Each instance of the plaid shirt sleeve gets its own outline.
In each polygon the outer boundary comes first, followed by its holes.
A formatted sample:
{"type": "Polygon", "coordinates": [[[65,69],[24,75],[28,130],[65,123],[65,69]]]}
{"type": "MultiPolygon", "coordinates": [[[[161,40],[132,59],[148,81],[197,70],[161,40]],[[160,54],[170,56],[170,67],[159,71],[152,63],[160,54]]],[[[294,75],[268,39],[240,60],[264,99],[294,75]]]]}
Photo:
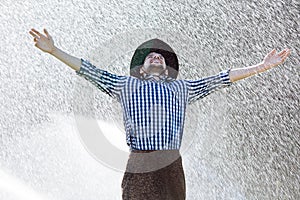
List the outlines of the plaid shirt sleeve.
{"type": "Polygon", "coordinates": [[[103,92],[114,98],[119,97],[122,88],[123,88],[128,77],[124,76],[121,76],[110,73],[104,70],[100,69],[93,65],[88,61],[83,59],[81,59],[81,66],[79,70],[74,72],[78,75],[84,78],[89,81],[103,92]]]}
{"type": "Polygon", "coordinates": [[[210,94],[218,89],[230,86],[232,83],[229,78],[229,73],[231,69],[230,69],[219,72],[218,74],[200,79],[198,80],[185,80],[186,86],[187,84],[188,94],[188,102],[189,104],[210,94]]]}

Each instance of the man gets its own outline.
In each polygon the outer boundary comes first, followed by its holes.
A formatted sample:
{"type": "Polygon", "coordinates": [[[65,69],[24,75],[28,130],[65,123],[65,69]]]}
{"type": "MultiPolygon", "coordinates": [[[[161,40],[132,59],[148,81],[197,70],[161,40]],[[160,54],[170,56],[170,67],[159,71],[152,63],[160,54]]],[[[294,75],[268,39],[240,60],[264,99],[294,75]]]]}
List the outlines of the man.
{"type": "Polygon", "coordinates": [[[291,52],[288,48],[278,53],[274,50],[267,54],[262,62],[253,66],[242,68],[224,70],[215,75],[196,80],[176,80],[179,67],[177,56],[169,45],[158,39],[153,39],[145,42],[137,48],[132,58],[130,66],[130,76],[119,76],[97,68],[88,61],[76,58],[55,47],[53,39],[44,28],[45,36],[36,30],[32,29],[30,33],[34,38],[35,46],[42,50],[54,56],[75,70],[77,74],[88,80],[102,91],[119,101],[123,110],[124,125],[126,133],[126,141],[131,151],[122,183],[122,199],[139,200],[144,199],[181,200],[186,198],[185,182],[181,156],[179,152],[183,131],[186,106],[191,103],[206,96],[219,88],[228,86],[236,81],[270,69],[284,62],[291,52]]]}

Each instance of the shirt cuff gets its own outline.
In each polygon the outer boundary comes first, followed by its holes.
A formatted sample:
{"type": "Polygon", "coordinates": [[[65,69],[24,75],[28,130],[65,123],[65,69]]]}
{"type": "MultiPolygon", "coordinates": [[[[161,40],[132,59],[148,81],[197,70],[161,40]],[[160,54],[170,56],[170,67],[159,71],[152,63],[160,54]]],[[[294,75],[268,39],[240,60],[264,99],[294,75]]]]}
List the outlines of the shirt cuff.
{"type": "Polygon", "coordinates": [[[74,72],[78,75],[83,75],[84,73],[84,72],[88,71],[88,67],[90,64],[86,59],[85,61],[82,57],[81,60],[81,62],[79,70],[77,70],[74,72]]]}
{"type": "Polygon", "coordinates": [[[220,79],[224,85],[231,85],[233,82],[230,81],[229,73],[231,70],[231,68],[229,68],[229,69],[221,71],[219,74],[220,79]]]}

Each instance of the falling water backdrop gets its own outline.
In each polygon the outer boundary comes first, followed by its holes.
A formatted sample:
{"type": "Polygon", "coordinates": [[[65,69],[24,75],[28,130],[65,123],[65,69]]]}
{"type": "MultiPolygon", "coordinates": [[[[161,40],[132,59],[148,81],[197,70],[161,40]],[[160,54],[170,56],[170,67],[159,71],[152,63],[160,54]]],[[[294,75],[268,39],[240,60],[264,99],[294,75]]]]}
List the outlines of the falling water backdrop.
{"type": "MultiPolygon", "coordinates": [[[[262,61],[263,57],[273,48],[280,50],[286,47],[291,48],[292,54],[284,64],[264,73],[235,83],[230,87],[211,94],[188,108],[184,136],[182,152],[187,184],[187,199],[300,199],[300,131],[299,120],[300,78],[299,74],[300,40],[300,4],[298,0],[285,0],[280,1],[264,0],[237,1],[231,0],[176,1],[124,0],[83,0],[63,1],[59,0],[21,1],[3,0],[0,4],[1,33],[0,60],[0,200],[26,199],[89,200],[121,199],[122,162],[114,166],[92,153],[82,139],[83,134],[89,135],[92,129],[89,122],[112,143],[118,138],[125,143],[121,109],[117,103],[80,77],[76,76],[74,71],[56,59],[34,47],[33,39],[28,32],[32,27],[40,31],[46,27],[58,47],[75,56],[87,59],[100,68],[121,75],[128,75],[130,59],[136,47],[147,39],[159,38],[170,44],[178,55],[180,64],[179,79],[195,79],[214,74],[224,69],[250,66],[262,61]],[[105,130],[109,123],[110,129],[105,130]]],[[[118,144],[112,144],[121,152],[127,152],[118,144]]],[[[115,156],[115,152],[106,152],[106,154],[115,156]]]]}

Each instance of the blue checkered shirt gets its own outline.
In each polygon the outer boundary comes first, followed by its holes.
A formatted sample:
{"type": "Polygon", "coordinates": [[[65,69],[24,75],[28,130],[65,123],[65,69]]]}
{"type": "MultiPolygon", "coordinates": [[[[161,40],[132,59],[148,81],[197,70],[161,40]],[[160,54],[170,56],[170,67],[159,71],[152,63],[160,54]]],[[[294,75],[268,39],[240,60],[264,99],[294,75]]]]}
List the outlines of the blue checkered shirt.
{"type": "Polygon", "coordinates": [[[123,112],[123,117],[126,134],[126,140],[130,149],[143,150],[167,150],[180,148],[183,133],[186,107],[189,104],[197,100],[206,96],[219,88],[231,85],[229,78],[229,73],[230,69],[222,71],[216,75],[207,77],[197,80],[179,80],[163,77],[158,81],[151,76],[147,76],[140,79],[130,76],[121,76],[110,73],[96,67],[87,60],[81,59],[81,68],[75,73],[89,81],[102,91],[112,97],[117,99],[121,104],[123,112]]]}

